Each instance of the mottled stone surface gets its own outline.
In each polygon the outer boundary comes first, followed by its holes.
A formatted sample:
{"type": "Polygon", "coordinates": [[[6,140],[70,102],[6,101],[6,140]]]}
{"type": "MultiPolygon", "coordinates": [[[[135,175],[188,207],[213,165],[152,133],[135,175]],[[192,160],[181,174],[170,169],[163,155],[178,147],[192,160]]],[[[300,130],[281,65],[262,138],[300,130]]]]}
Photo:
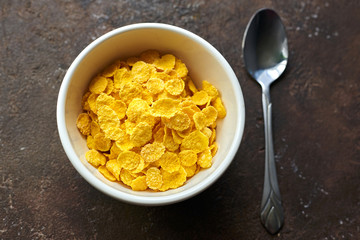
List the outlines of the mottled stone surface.
{"type": "Polygon", "coordinates": [[[313,0],[299,1],[192,0],[148,1],[31,1],[1,0],[0,5],[0,204],[0,239],[272,239],[360,239],[360,53],[360,1],[313,0]],[[162,207],[139,207],[119,202],[94,189],[77,173],[68,160],[61,146],[56,125],[56,103],[58,91],[66,70],[80,51],[96,38],[115,28],[138,22],[162,22],[182,27],[199,35],[215,46],[230,63],[238,77],[243,91],[246,107],[246,127],[242,143],[234,161],[224,175],[211,187],[196,197],[178,204],[162,207]],[[285,75],[272,87],[274,143],[280,185],[285,211],[285,224],[279,235],[271,237],[260,224],[259,212],[264,170],[264,139],[260,87],[246,74],[241,57],[241,41],[247,22],[255,10],[262,7],[271,7],[277,10],[285,23],[289,39],[290,63],[285,75]]]}

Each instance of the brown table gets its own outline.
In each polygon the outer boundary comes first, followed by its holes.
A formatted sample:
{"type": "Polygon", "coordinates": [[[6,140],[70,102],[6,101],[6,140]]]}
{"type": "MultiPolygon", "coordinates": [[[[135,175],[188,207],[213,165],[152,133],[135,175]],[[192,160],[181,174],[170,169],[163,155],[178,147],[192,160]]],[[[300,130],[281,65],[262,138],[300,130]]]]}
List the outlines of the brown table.
{"type": "Polygon", "coordinates": [[[360,239],[360,26],[359,0],[343,1],[328,0],[300,1],[218,1],[214,0],[160,1],[16,1],[6,0],[0,2],[0,155],[0,239],[272,239],[360,239]],[[115,200],[94,189],[73,169],[62,148],[56,127],[56,104],[58,91],[66,70],[79,52],[94,39],[115,28],[138,22],[162,22],[182,27],[199,35],[215,46],[229,62],[238,77],[244,94],[246,109],[246,128],[240,148],[231,166],[217,182],[203,193],[187,201],[165,207],[145,207],[129,205],[115,200]],[[278,11],[285,23],[289,40],[290,62],[285,75],[272,88],[274,142],[279,182],[285,210],[285,224],[280,234],[273,237],[266,232],[260,223],[259,212],[263,181],[264,161],[264,138],[260,87],[246,73],[241,57],[241,43],[246,24],[253,13],[260,7],[271,7],[278,11]]]}

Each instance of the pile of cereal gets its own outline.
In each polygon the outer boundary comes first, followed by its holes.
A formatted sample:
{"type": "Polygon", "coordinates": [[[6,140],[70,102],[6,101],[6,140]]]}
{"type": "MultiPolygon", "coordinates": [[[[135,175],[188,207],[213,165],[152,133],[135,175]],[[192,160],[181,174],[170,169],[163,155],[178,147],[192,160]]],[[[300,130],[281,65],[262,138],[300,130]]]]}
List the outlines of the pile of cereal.
{"type": "Polygon", "coordinates": [[[82,104],[84,112],[79,115],[76,124],[81,133],[87,137],[87,145],[90,150],[85,155],[88,162],[98,169],[108,180],[121,182],[137,191],[149,189],[157,191],[164,191],[182,186],[186,180],[194,175],[202,168],[209,168],[212,164],[212,158],[216,154],[218,146],[215,141],[216,135],[216,120],[225,117],[226,112],[217,89],[207,81],[202,82],[202,90],[198,90],[188,75],[188,70],[184,63],[173,55],[167,54],[160,56],[159,51],[149,50],[136,57],[132,57],[124,61],[117,61],[105,69],[92,80],[89,86],[89,91],[84,94],[82,104]]]}

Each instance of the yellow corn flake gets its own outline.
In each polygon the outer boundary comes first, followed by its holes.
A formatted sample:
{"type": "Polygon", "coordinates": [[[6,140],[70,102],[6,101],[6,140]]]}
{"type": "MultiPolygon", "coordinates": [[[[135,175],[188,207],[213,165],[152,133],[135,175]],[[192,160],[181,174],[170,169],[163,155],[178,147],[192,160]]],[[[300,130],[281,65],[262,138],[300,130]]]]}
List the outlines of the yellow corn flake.
{"type": "Polygon", "coordinates": [[[114,88],[119,89],[125,85],[127,83],[132,81],[131,75],[127,68],[120,68],[119,70],[118,68],[114,74],[114,88]]]}
{"type": "Polygon", "coordinates": [[[213,144],[216,139],[216,129],[214,128],[212,128],[212,134],[209,139],[209,143],[210,145],[213,144]]]}
{"type": "Polygon", "coordinates": [[[200,131],[203,133],[209,138],[209,143],[210,141],[210,137],[211,137],[213,133],[211,129],[207,127],[205,127],[200,131]]]}
{"type": "Polygon", "coordinates": [[[141,116],[143,114],[150,109],[150,108],[146,101],[142,99],[138,98],[136,98],[132,100],[129,105],[126,112],[126,116],[127,116],[129,121],[136,122],[141,116]]]}
{"type": "Polygon", "coordinates": [[[195,104],[200,106],[203,105],[207,104],[210,100],[210,98],[207,92],[206,92],[202,90],[201,91],[194,93],[194,94],[191,98],[192,100],[195,104]]]}
{"type": "Polygon", "coordinates": [[[176,96],[177,95],[181,94],[183,92],[185,85],[184,81],[181,79],[175,78],[170,80],[165,83],[165,90],[172,95],[176,96]]]}
{"type": "Polygon", "coordinates": [[[125,134],[124,138],[120,141],[116,141],[116,144],[121,151],[126,151],[130,150],[134,148],[134,145],[132,141],[130,141],[130,136],[129,134],[125,134]]]}
{"type": "Polygon", "coordinates": [[[102,75],[102,76],[107,77],[112,77],[117,69],[120,67],[120,61],[116,61],[116,62],[110,65],[103,70],[102,75]]]}
{"type": "Polygon", "coordinates": [[[155,67],[161,70],[170,70],[174,68],[175,64],[175,56],[170,54],[165,54],[167,55],[164,55],[160,58],[155,60],[154,63],[155,67]]]}
{"type": "Polygon", "coordinates": [[[173,188],[173,189],[177,188],[181,186],[185,183],[187,174],[185,170],[181,165],[179,169],[177,172],[170,173],[163,169],[161,169],[161,173],[163,178],[163,184],[159,190],[161,191],[165,191],[169,189],[169,188],[173,188]]]}
{"type": "Polygon", "coordinates": [[[93,136],[92,135],[88,135],[87,138],[87,147],[90,149],[95,149],[95,145],[93,136]]]}
{"type": "Polygon", "coordinates": [[[91,110],[87,112],[90,117],[92,120],[93,121],[98,122],[98,118],[97,114],[96,114],[92,111],[91,110]]]}
{"type": "Polygon", "coordinates": [[[107,168],[105,167],[107,166],[100,166],[98,169],[99,172],[107,179],[111,181],[115,181],[118,180],[114,177],[116,176],[113,176],[111,172],[109,172],[107,168]]]}
{"type": "Polygon", "coordinates": [[[197,92],[198,92],[198,90],[195,85],[191,79],[192,78],[188,78],[187,80],[187,84],[190,91],[194,94],[197,92]]]}
{"type": "Polygon", "coordinates": [[[108,79],[108,83],[106,88],[104,92],[109,95],[113,92],[114,88],[114,84],[112,80],[110,79],[108,79]]]}
{"type": "Polygon", "coordinates": [[[211,84],[207,81],[204,80],[202,83],[203,87],[203,90],[208,93],[208,94],[211,98],[211,100],[215,100],[218,96],[219,94],[217,89],[211,84]]]}
{"type": "Polygon", "coordinates": [[[104,93],[102,93],[97,97],[96,102],[96,107],[97,109],[105,105],[109,106],[110,107],[114,104],[115,100],[113,97],[104,93]]]}
{"type": "Polygon", "coordinates": [[[117,159],[118,155],[123,151],[117,146],[116,142],[113,142],[111,147],[110,149],[110,153],[108,157],[110,159],[117,159]]]}
{"type": "Polygon", "coordinates": [[[89,92],[87,92],[83,95],[82,100],[81,107],[82,105],[83,110],[88,111],[90,110],[90,107],[88,101],[88,97],[90,96],[91,92],[87,91],[89,92]]]}
{"type": "Polygon", "coordinates": [[[192,127],[189,128],[183,131],[177,131],[177,134],[182,138],[184,138],[189,135],[192,131],[192,127]]]}
{"type": "Polygon", "coordinates": [[[177,131],[173,129],[172,130],[172,136],[175,143],[180,144],[182,143],[183,138],[180,136],[179,135],[177,131]]]}
{"type": "Polygon", "coordinates": [[[135,178],[129,171],[125,169],[121,169],[120,176],[120,180],[125,184],[129,186],[131,186],[132,182],[135,178]]]}
{"type": "Polygon", "coordinates": [[[130,185],[132,189],[132,190],[137,191],[143,191],[147,189],[148,187],[146,183],[146,176],[140,176],[138,177],[133,180],[132,181],[130,185]]]}
{"type": "Polygon", "coordinates": [[[139,165],[141,160],[141,156],[138,154],[134,152],[130,151],[123,151],[125,152],[121,152],[118,157],[117,160],[121,167],[129,171],[135,170],[138,166],[139,165]]]}
{"type": "Polygon", "coordinates": [[[128,104],[135,98],[141,98],[142,96],[142,92],[143,90],[140,84],[136,82],[128,82],[123,85],[119,92],[120,99],[124,101],[127,105],[128,104]]]}
{"type": "Polygon", "coordinates": [[[98,94],[102,93],[106,89],[108,82],[107,78],[100,76],[96,76],[91,82],[89,86],[89,90],[93,93],[98,94]]]}
{"type": "Polygon", "coordinates": [[[89,115],[85,113],[80,113],[77,119],[76,125],[80,132],[84,135],[89,135],[91,131],[91,121],[92,121],[89,115]]]}
{"type": "Polygon", "coordinates": [[[163,183],[161,171],[156,167],[150,167],[146,172],[146,183],[149,188],[155,190],[160,189],[163,183]]]}
{"type": "Polygon", "coordinates": [[[126,134],[131,135],[133,132],[136,126],[136,122],[132,122],[128,119],[126,119],[124,123],[125,127],[126,134]]]}
{"type": "Polygon", "coordinates": [[[137,62],[139,61],[139,58],[137,57],[131,57],[126,60],[127,65],[132,66],[137,62]]]}
{"type": "Polygon", "coordinates": [[[113,110],[108,106],[104,105],[98,109],[98,116],[100,128],[102,129],[105,134],[106,137],[112,140],[116,141],[124,137],[124,133],[122,129],[120,129],[120,121],[115,111],[113,110]]]}
{"type": "Polygon", "coordinates": [[[208,148],[199,154],[197,162],[198,165],[203,168],[207,168],[211,167],[212,163],[212,156],[210,148],[208,148]]]}
{"type": "Polygon", "coordinates": [[[134,129],[134,130],[130,136],[130,139],[133,143],[135,147],[140,147],[144,145],[149,142],[152,138],[152,129],[150,125],[146,123],[140,122],[134,129]]]}
{"type": "Polygon", "coordinates": [[[160,161],[161,168],[162,168],[168,172],[171,173],[179,170],[180,166],[180,160],[177,154],[172,152],[166,152],[161,156],[160,161]]]}
{"type": "Polygon", "coordinates": [[[210,148],[212,157],[214,157],[216,154],[218,150],[218,145],[215,141],[209,148],[210,148]]]}
{"type": "Polygon", "coordinates": [[[214,123],[217,119],[218,115],[218,111],[212,106],[208,106],[203,109],[202,110],[202,114],[203,112],[206,118],[206,126],[209,126],[214,123]]]}
{"type": "Polygon", "coordinates": [[[142,172],[147,165],[146,165],[144,160],[141,156],[140,161],[136,169],[132,170],[131,173],[136,173],[134,174],[142,172]]]}
{"type": "Polygon", "coordinates": [[[144,146],[141,150],[141,155],[144,160],[151,163],[156,161],[160,159],[160,157],[164,154],[165,150],[165,146],[160,142],[153,142],[152,144],[150,143],[144,146]]]}
{"type": "Polygon", "coordinates": [[[146,51],[142,53],[141,52],[140,59],[143,61],[147,63],[151,64],[156,60],[160,58],[160,55],[158,51],[154,50],[148,50],[146,51]]]}
{"type": "Polygon", "coordinates": [[[184,170],[186,171],[187,177],[188,178],[189,178],[195,175],[197,168],[198,165],[197,164],[193,164],[193,165],[186,167],[188,166],[183,166],[184,170]]]}
{"type": "Polygon", "coordinates": [[[197,162],[197,153],[195,151],[191,150],[182,150],[179,154],[180,161],[183,166],[189,167],[193,165],[197,162]]]}
{"type": "Polygon", "coordinates": [[[106,165],[106,169],[114,176],[117,181],[120,181],[120,177],[121,167],[117,160],[116,159],[112,159],[112,160],[107,161],[105,167],[106,165]]]}
{"type": "Polygon", "coordinates": [[[163,141],[164,146],[170,151],[175,151],[179,148],[179,144],[174,141],[172,133],[172,130],[166,127],[165,128],[165,133],[163,141]]]}
{"type": "Polygon", "coordinates": [[[96,121],[92,121],[90,127],[91,125],[90,132],[92,136],[94,136],[99,133],[101,132],[100,126],[99,125],[96,121]]]}
{"type": "Polygon", "coordinates": [[[175,61],[175,65],[174,68],[178,75],[178,76],[182,78],[187,76],[188,72],[188,70],[186,66],[180,59],[176,59],[175,61]]]}
{"type": "Polygon", "coordinates": [[[164,81],[165,82],[171,79],[171,78],[167,73],[163,72],[159,72],[155,71],[156,72],[152,72],[151,78],[158,78],[164,81]]]}
{"type": "Polygon", "coordinates": [[[90,149],[92,150],[87,151],[85,155],[86,160],[95,167],[97,167],[101,165],[105,165],[106,163],[106,158],[103,154],[98,151],[94,149],[90,149]]]}
{"type": "Polygon", "coordinates": [[[163,127],[160,127],[160,128],[153,132],[153,137],[155,142],[161,142],[162,144],[165,135],[165,131],[163,127]]]}
{"type": "Polygon", "coordinates": [[[170,99],[166,98],[155,101],[152,105],[151,110],[152,115],[156,117],[165,117],[169,118],[175,115],[175,114],[178,110],[179,106],[179,101],[177,100],[170,99]]]}
{"type": "Polygon", "coordinates": [[[89,107],[92,112],[97,113],[96,104],[96,100],[99,95],[97,94],[91,93],[88,98],[87,100],[89,107]]]}
{"type": "Polygon", "coordinates": [[[96,149],[102,152],[106,152],[106,151],[110,150],[110,148],[112,144],[110,139],[105,137],[105,134],[103,133],[99,133],[94,136],[93,137],[94,144],[96,149]]]}
{"type": "Polygon", "coordinates": [[[169,99],[178,100],[180,99],[179,96],[176,96],[172,95],[166,91],[164,91],[156,95],[157,99],[155,100],[165,99],[165,98],[169,99]]]}
{"type": "Polygon", "coordinates": [[[197,112],[193,115],[193,119],[195,124],[196,129],[201,130],[205,127],[206,127],[206,123],[207,123],[205,114],[202,112],[197,112]]]}
{"type": "Polygon", "coordinates": [[[139,123],[141,122],[146,123],[151,127],[153,127],[159,120],[159,118],[157,118],[151,115],[150,112],[145,112],[141,115],[140,116],[137,121],[139,123]]]}
{"type": "Polygon", "coordinates": [[[164,89],[165,85],[163,80],[159,78],[153,77],[147,81],[146,86],[148,90],[151,94],[156,94],[161,93],[164,89]]]}
{"type": "Polygon", "coordinates": [[[139,83],[145,83],[150,78],[151,72],[151,66],[142,61],[138,61],[132,66],[131,73],[132,74],[134,81],[135,81],[139,83]]]}
{"type": "MultiPolygon", "coordinates": [[[[195,111],[192,107],[188,106],[181,108],[181,111],[187,114],[191,122],[192,120],[193,122],[193,118],[194,114],[198,111],[195,111]]],[[[199,111],[200,113],[200,110],[199,111]]]]}
{"type": "Polygon", "coordinates": [[[125,116],[127,108],[126,104],[121,100],[115,100],[115,101],[111,107],[116,113],[119,119],[123,119],[125,116]]]}
{"type": "Polygon", "coordinates": [[[203,151],[207,148],[209,143],[209,139],[201,132],[198,130],[196,130],[185,137],[181,145],[181,150],[192,150],[198,153],[203,151]]]}
{"type": "Polygon", "coordinates": [[[173,129],[177,131],[181,131],[185,130],[189,128],[191,122],[189,117],[186,113],[179,111],[180,112],[176,112],[175,115],[166,120],[165,124],[168,128],[173,129]]]}
{"type": "Polygon", "coordinates": [[[223,119],[226,115],[226,110],[224,106],[220,97],[217,97],[212,104],[215,109],[216,109],[218,113],[218,117],[219,119],[223,119]]]}

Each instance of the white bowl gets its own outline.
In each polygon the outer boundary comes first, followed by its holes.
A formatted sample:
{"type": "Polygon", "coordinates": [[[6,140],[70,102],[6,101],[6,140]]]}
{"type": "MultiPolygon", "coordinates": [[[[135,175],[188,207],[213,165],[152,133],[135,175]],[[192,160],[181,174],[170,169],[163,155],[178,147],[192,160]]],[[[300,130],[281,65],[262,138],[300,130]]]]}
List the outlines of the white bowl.
{"type": "Polygon", "coordinates": [[[225,171],[232,161],[239,147],[243,134],[245,119],[245,112],[243,95],[237,78],[229,64],[216,49],[202,38],[186,30],[170,25],[154,23],[140,23],[126,26],[116,29],[98,38],[84,49],[72,63],[63,80],[59,93],[57,105],[57,121],[60,138],[65,151],[70,161],[81,176],[93,186],[104,193],[116,199],[135,204],[144,205],[166,205],[187,199],[203,191],[218,179],[225,171]],[[227,116],[217,123],[217,141],[219,148],[214,158],[212,167],[201,171],[189,180],[180,188],[163,192],[141,191],[134,191],[117,182],[108,181],[91,165],[85,160],[85,154],[88,150],[85,138],[81,135],[76,126],[77,115],[82,112],[81,105],[82,96],[85,92],[92,77],[116,60],[138,55],[147,49],[155,49],[162,53],[171,53],[183,60],[189,69],[189,73],[196,85],[200,88],[202,80],[207,80],[218,88],[227,111],[227,116]]]}

